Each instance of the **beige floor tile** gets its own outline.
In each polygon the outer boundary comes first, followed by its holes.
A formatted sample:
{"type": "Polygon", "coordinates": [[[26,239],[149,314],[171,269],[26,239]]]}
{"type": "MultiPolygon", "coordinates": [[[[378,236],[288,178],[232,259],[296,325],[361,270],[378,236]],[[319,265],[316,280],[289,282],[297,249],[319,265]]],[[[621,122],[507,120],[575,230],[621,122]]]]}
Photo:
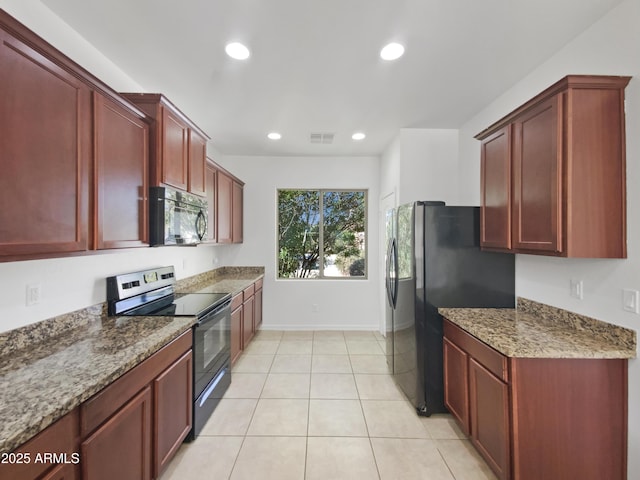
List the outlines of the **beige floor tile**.
{"type": "Polygon", "coordinates": [[[468,440],[436,440],[436,444],[446,463],[453,474],[456,480],[496,480],[496,477],[468,440]]]}
{"type": "Polygon", "coordinates": [[[242,354],[232,368],[232,376],[234,372],[242,373],[268,373],[274,360],[274,355],[258,355],[242,354]]]}
{"type": "Polygon", "coordinates": [[[373,331],[344,331],[344,336],[346,340],[366,340],[370,341],[377,340],[373,331]]]}
{"type": "Polygon", "coordinates": [[[377,466],[381,480],[455,480],[432,439],[404,439],[372,438],[371,441],[377,466]]]}
{"type": "Polygon", "coordinates": [[[429,417],[421,417],[421,421],[432,439],[465,439],[467,438],[451,415],[447,414],[435,414],[429,417]]]}
{"type": "Polygon", "coordinates": [[[366,425],[359,400],[319,400],[311,399],[309,407],[309,436],[362,437],[367,437],[368,434],[366,425]]]}
{"type": "Polygon", "coordinates": [[[222,399],[205,425],[202,430],[201,435],[210,436],[218,436],[223,435],[234,436],[246,434],[258,401],[257,399],[222,399]]]}
{"type": "Polygon", "coordinates": [[[280,342],[277,352],[277,354],[312,354],[312,347],[313,343],[312,340],[289,340],[285,338],[285,339],[280,342]]]}
{"type": "Polygon", "coordinates": [[[306,480],[374,480],[379,478],[369,439],[365,438],[325,437],[309,437],[307,444],[306,480]]]}
{"type": "Polygon", "coordinates": [[[294,398],[305,399],[309,398],[310,384],[310,373],[270,373],[267,378],[264,387],[262,391],[261,398],[294,398]]]}
{"type": "Polygon", "coordinates": [[[378,355],[383,356],[384,352],[380,346],[379,342],[374,339],[372,340],[355,340],[347,339],[346,342],[348,351],[350,355],[378,355]]]}
{"type": "Polygon", "coordinates": [[[313,340],[314,335],[314,331],[284,331],[283,335],[282,340],[313,340]]]}
{"type": "Polygon", "coordinates": [[[314,331],[314,341],[319,340],[321,341],[325,340],[329,341],[330,340],[344,340],[344,333],[341,331],[324,330],[320,331],[314,331]]]}
{"type": "Polygon", "coordinates": [[[281,341],[256,340],[250,342],[248,346],[244,351],[243,354],[275,354],[277,351],[281,341]]]}
{"type": "MultiPolygon", "coordinates": [[[[231,476],[230,480],[259,480],[263,479],[286,480],[304,480],[305,470],[306,438],[302,437],[247,437],[242,446],[231,476]]],[[[216,480],[220,477],[201,472],[200,476],[192,478],[203,478],[216,480]]]]}
{"type": "Polygon", "coordinates": [[[271,369],[271,373],[311,373],[311,355],[298,355],[294,354],[290,355],[281,355],[279,354],[275,356],[271,369]]]}
{"type": "Polygon", "coordinates": [[[239,373],[234,370],[231,377],[231,384],[225,393],[223,398],[227,399],[234,398],[259,398],[267,377],[267,373],[239,373]]]}
{"type": "Polygon", "coordinates": [[[387,358],[383,355],[350,355],[350,359],[352,367],[354,373],[367,374],[389,374],[389,368],[387,364],[387,358]]]}
{"type": "Polygon", "coordinates": [[[181,480],[202,478],[202,472],[207,472],[206,478],[225,479],[229,477],[245,437],[240,436],[234,437],[213,437],[199,436],[195,442],[183,444],[176,455],[160,478],[160,480],[181,480]]]}
{"type": "Polygon", "coordinates": [[[373,334],[376,339],[376,340],[384,342],[386,341],[386,337],[378,331],[374,331],[373,334]]]}
{"type": "Polygon", "coordinates": [[[430,438],[420,419],[415,412],[414,408],[405,400],[400,401],[392,400],[363,400],[361,401],[370,437],[403,438],[430,438]]]}
{"type": "Polygon", "coordinates": [[[360,399],[377,400],[405,400],[404,396],[390,375],[354,374],[360,399]]]}
{"type": "Polygon", "coordinates": [[[313,355],[312,362],[312,373],[352,373],[352,368],[348,355],[313,355]]]}
{"type": "Polygon", "coordinates": [[[348,353],[346,344],[344,340],[313,340],[313,354],[345,355],[349,354],[348,353]]]}
{"type": "Polygon", "coordinates": [[[259,329],[256,333],[256,339],[261,341],[265,340],[272,341],[278,341],[282,339],[284,332],[279,330],[269,330],[259,329]]]}
{"type": "Polygon", "coordinates": [[[353,374],[311,373],[311,379],[310,398],[321,399],[358,399],[358,393],[353,374]]]}
{"type": "Polygon", "coordinates": [[[308,414],[308,407],[309,401],[300,399],[260,399],[254,413],[247,435],[268,436],[303,436],[307,435],[308,414]]]}

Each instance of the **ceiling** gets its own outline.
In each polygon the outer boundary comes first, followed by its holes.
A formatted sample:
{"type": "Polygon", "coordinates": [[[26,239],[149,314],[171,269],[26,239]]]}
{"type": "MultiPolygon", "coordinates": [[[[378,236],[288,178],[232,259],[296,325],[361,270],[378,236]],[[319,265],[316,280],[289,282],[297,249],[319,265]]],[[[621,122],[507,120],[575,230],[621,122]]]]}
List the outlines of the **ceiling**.
{"type": "Polygon", "coordinates": [[[214,146],[225,155],[379,155],[403,127],[457,128],[622,0],[188,0],[41,0],[148,92],[163,93],[211,136],[214,146]],[[379,59],[379,50],[391,40],[405,44],[405,55],[393,63],[379,59]],[[251,49],[251,57],[245,61],[232,60],[223,51],[229,41],[243,42],[251,49]],[[333,144],[310,143],[310,133],[335,133],[333,144]],[[265,136],[273,130],[282,133],[282,139],[274,143],[265,136]],[[368,136],[358,143],[350,138],[356,130],[368,136]]]}

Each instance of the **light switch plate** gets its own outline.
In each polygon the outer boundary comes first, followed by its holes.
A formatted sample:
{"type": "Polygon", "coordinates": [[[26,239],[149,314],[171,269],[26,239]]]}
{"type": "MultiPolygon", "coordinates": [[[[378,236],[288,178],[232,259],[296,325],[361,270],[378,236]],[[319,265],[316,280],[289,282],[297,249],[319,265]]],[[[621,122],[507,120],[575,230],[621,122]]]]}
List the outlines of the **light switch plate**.
{"type": "Polygon", "coordinates": [[[640,293],[638,290],[628,289],[623,289],[623,309],[626,311],[631,312],[636,314],[640,314],[640,293]]]}

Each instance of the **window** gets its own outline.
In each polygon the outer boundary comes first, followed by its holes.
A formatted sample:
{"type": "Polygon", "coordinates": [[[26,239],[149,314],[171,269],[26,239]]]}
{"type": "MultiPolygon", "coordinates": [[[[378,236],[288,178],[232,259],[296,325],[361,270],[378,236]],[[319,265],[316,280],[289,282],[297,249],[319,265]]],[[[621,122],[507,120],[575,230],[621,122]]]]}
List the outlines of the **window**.
{"type": "Polygon", "coordinates": [[[366,228],[367,194],[366,190],[304,190],[280,189],[278,193],[278,278],[366,278],[366,228]]]}

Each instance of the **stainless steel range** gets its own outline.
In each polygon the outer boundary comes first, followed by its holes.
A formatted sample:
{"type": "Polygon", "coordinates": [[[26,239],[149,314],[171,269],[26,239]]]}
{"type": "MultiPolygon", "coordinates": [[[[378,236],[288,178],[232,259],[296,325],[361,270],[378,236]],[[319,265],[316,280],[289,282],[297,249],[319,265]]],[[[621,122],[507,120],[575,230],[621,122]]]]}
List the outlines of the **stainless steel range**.
{"type": "Polygon", "coordinates": [[[175,292],[175,274],[173,266],[169,266],[119,275],[107,278],[108,315],[133,316],[191,316],[197,319],[193,334],[193,356],[194,360],[193,385],[193,427],[188,439],[192,440],[199,434],[207,420],[214,410],[231,382],[230,357],[230,313],[231,293],[197,293],[181,294],[175,292]]]}

